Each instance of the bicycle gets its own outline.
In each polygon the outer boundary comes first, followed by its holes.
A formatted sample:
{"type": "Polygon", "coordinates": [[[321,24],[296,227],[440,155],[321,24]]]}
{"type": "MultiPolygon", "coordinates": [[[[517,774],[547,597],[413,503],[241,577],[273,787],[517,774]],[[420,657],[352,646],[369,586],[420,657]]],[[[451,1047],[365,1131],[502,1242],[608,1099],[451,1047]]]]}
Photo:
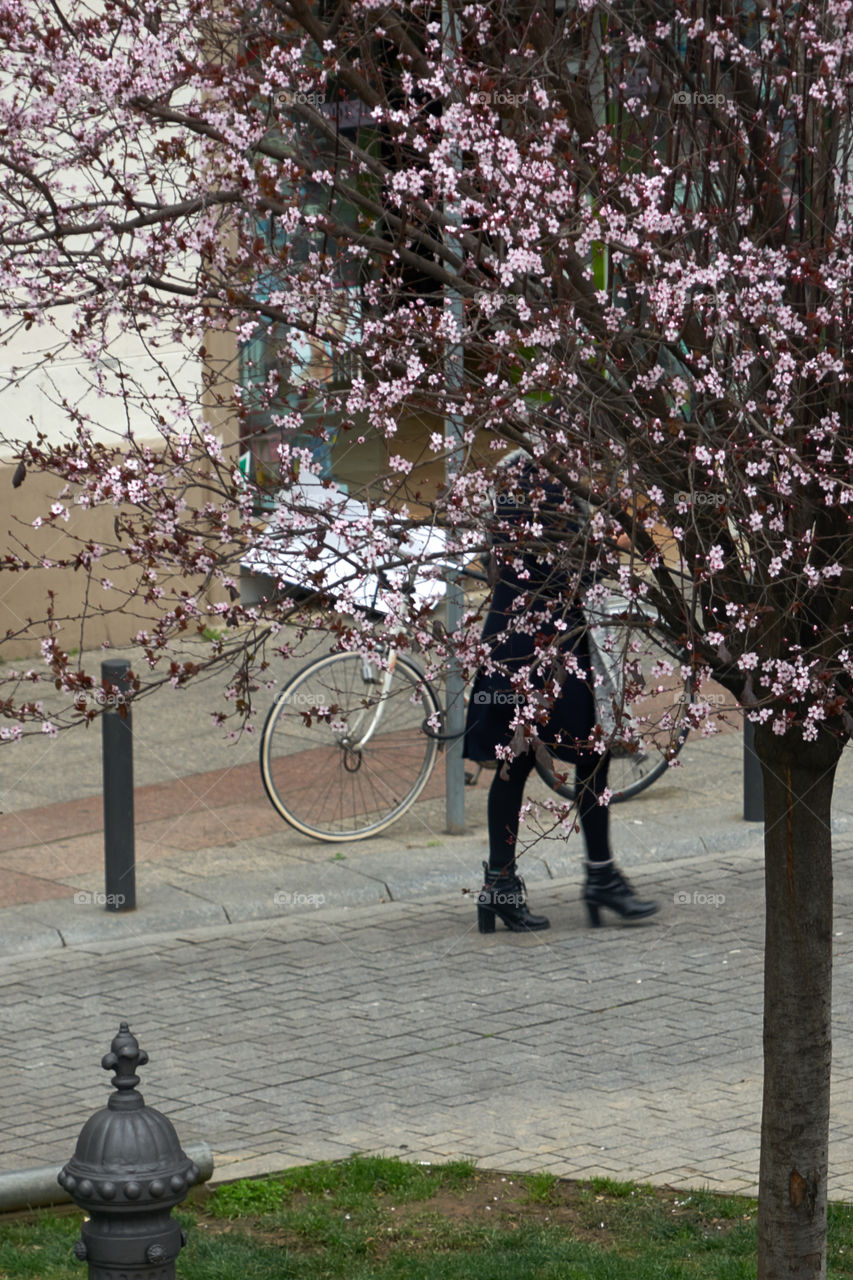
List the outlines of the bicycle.
{"type": "MultiPolygon", "coordinates": [[[[438,694],[415,662],[390,645],[382,661],[374,661],[353,653],[332,654],[311,662],[285,685],[268,713],[260,741],[260,771],[268,798],[285,821],[302,834],[325,842],[355,842],[381,833],[402,817],[427,790],[439,753],[449,738],[443,733],[444,713],[438,694]]],[[[642,715],[667,712],[676,729],[666,728],[651,736],[643,753],[615,747],[612,751],[609,781],[611,803],[629,800],[650,786],[667,771],[672,754],[680,751],[688,733],[683,713],[693,694],[679,672],[679,657],[653,638],[634,662],[640,669],[630,683],[631,689],[655,688],[624,708],[630,716],[633,707],[642,715]],[[661,676],[662,662],[676,665],[671,676],[661,676]]],[[[566,766],[552,757],[552,768],[537,760],[536,768],[546,785],[566,799],[574,800],[574,789],[565,772],[566,766]]],[[[641,612],[650,632],[653,619],[644,608],[641,612]]],[[[466,576],[483,578],[467,569],[466,576]]]]}

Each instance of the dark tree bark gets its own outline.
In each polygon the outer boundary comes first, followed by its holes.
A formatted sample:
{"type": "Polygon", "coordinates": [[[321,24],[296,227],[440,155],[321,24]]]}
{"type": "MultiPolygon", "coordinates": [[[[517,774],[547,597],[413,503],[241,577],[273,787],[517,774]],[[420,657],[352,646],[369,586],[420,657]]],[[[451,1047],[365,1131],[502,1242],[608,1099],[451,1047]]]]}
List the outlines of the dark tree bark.
{"type": "Polygon", "coordinates": [[[758,1227],[759,1241],[758,1280],[824,1280],[826,1268],[827,1183],[831,1050],[832,919],[832,856],[830,814],[834,778],[843,743],[826,731],[813,745],[779,738],[763,725],[756,730],[756,746],[764,776],[766,921],[764,1009],[764,1073],[758,1227]]]}

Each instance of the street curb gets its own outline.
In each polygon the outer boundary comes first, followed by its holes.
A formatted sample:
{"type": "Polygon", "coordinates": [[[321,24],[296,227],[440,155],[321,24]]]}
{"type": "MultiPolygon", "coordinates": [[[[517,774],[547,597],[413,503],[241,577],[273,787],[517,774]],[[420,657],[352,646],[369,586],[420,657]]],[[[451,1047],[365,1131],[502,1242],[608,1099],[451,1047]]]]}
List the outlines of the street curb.
{"type": "MultiPolygon", "coordinates": [[[[150,863],[141,865],[139,907],[131,912],[107,912],[92,906],[69,913],[67,900],[60,899],[0,908],[0,960],[68,948],[140,943],[154,937],[172,937],[206,928],[226,933],[249,924],[268,925],[282,920],[394,903],[414,905],[459,897],[478,891],[487,844],[484,832],[446,838],[438,847],[354,849],[351,858],[283,861],[277,869],[245,870],[233,866],[233,850],[214,848],[181,858],[179,865],[150,863]],[[221,855],[229,873],[216,873],[204,864],[208,856],[213,868],[221,855]]],[[[730,809],[721,805],[704,812],[702,824],[687,822],[688,831],[649,813],[638,820],[639,809],[613,810],[615,860],[630,877],[637,877],[653,893],[655,876],[676,865],[684,877],[707,861],[763,853],[763,824],[736,820],[730,809]]],[[[581,838],[546,835],[529,841],[518,866],[533,893],[562,885],[580,887],[582,876],[581,838]]],[[[831,823],[836,842],[850,836],[853,821],[841,814],[831,823]]],[[[93,873],[86,878],[94,885],[98,877],[93,873]]]]}
{"type": "MultiPolygon", "coordinates": [[[[207,919],[194,924],[188,921],[183,929],[156,930],[76,940],[64,948],[69,951],[91,951],[101,954],[139,948],[155,951],[162,945],[174,940],[227,938],[232,931],[250,937],[254,932],[263,936],[272,926],[287,923],[301,929],[315,921],[333,925],[367,912],[397,910],[410,912],[442,902],[455,906],[466,900],[474,911],[474,895],[470,886],[464,891],[424,894],[417,897],[379,900],[375,903],[336,904],[310,909],[296,909],[291,912],[213,924],[207,919]]],[[[642,890],[665,901],[672,885],[714,884],[708,874],[746,870],[763,860],[763,847],[740,847],[732,850],[705,852],[682,863],[670,858],[642,863],[642,890]]],[[[578,900],[582,881],[581,869],[578,864],[571,876],[545,874],[534,877],[525,869],[528,886],[536,886],[537,902],[540,896],[556,897],[567,903],[578,900]]],[[[6,953],[6,960],[22,959],[34,953],[6,953]]]]}

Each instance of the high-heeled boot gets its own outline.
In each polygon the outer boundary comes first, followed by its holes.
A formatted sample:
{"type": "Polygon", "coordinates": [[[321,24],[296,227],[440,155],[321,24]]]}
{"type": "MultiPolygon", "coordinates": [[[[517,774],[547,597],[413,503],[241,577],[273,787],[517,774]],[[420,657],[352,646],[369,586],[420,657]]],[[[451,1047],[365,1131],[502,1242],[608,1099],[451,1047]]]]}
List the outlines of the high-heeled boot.
{"type": "Polygon", "coordinates": [[[478,897],[477,906],[478,928],[481,933],[490,933],[495,931],[496,918],[500,918],[508,929],[515,931],[541,930],[550,927],[547,917],[534,915],[527,906],[525,882],[516,874],[514,864],[498,870],[492,869],[483,862],[485,882],[478,897]]]}
{"type": "Polygon", "coordinates": [[[591,927],[600,926],[600,907],[606,907],[626,919],[637,920],[651,915],[659,910],[658,902],[640,900],[630,884],[610,859],[605,862],[587,864],[587,880],[582,896],[587,908],[591,927]]]}

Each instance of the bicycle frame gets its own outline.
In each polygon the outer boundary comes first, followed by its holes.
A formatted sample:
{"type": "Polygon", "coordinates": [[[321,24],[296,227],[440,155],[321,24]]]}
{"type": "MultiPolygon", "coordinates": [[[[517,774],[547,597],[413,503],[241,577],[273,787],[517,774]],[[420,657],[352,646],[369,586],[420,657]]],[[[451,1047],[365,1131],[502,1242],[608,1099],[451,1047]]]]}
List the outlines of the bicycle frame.
{"type": "MultiPolygon", "coordinates": [[[[366,733],[360,737],[358,741],[350,745],[352,751],[360,751],[370,740],[375,733],[381,721],[386,699],[389,693],[397,657],[397,648],[391,648],[389,652],[388,664],[383,677],[381,696],[374,712],[372,720],[366,733]]],[[[363,672],[373,669],[369,660],[363,659],[363,672]]]]}
{"type": "MultiPolygon", "coordinates": [[[[348,744],[351,751],[361,751],[375,735],[381,723],[395,668],[398,650],[393,647],[388,650],[387,666],[383,673],[381,694],[366,730],[357,740],[348,744]]],[[[622,680],[621,662],[613,653],[600,654],[606,664],[607,686],[614,691],[618,690],[621,698],[622,680]]],[[[655,624],[656,611],[643,601],[633,601],[630,607],[647,623],[655,624]]],[[[624,614],[627,605],[621,600],[612,596],[601,611],[602,623],[611,614],[624,614]]],[[[372,683],[370,676],[374,664],[365,657],[363,664],[365,683],[372,683]]],[[[445,740],[443,734],[431,735],[438,737],[442,745],[445,740]]],[[[483,575],[470,573],[471,578],[479,578],[483,575]]]]}
{"type": "MultiPolygon", "coordinates": [[[[379,639],[378,654],[334,653],[317,659],[291,678],[269,711],[261,740],[261,774],[268,797],[285,821],[304,835],[331,842],[364,839],[381,832],[405,813],[424,791],[442,746],[458,736],[445,733],[443,699],[405,650],[379,639]],[[311,786],[292,765],[304,746],[306,726],[327,726],[311,743],[330,780],[332,805],[315,807],[311,786]],[[422,708],[420,730],[425,742],[419,745],[418,725],[409,703],[422,708]],[[400,757],[396,735],[399,726],[410,756],[400,757]],[[386,780],[393,775],[394,787],[373,786],[372,778],[386,780]],[[303,709],[306,696],[317,713],[306,717],[303,709]],[[361,780],[347,777],[360,772],[366,763],[361,780]],[[349,811],[338,793],[353,805],[349,811]],[[277,773],[279,759],[287,761],[277,773]],[[379,760],[379,773],[372,767],[379,760]]],[[[621,786],[614,799],[626,799],[649,785],[669,766],[663,757],[651,770],[621,786]]],[[[539,770],[548,786],[571,800],[574,791],[561,781],[561,763],[557,773],[539,770]]],[[[653,611],[634,602],[640,631],[653,624],[653,611]]],[[[616,613],[627,612],[620,601],[616,613]]]]}

